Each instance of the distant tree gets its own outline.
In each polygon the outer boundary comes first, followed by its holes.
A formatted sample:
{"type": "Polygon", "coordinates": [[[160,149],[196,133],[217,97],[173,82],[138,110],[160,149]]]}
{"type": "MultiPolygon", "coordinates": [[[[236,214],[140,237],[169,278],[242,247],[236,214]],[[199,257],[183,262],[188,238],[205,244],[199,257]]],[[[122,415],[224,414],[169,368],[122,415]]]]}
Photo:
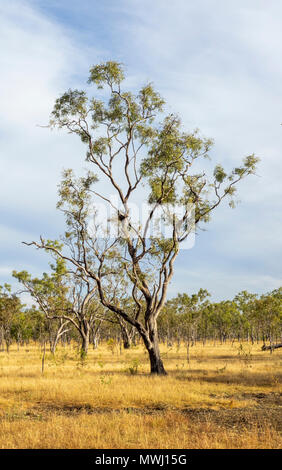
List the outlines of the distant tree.
{"type": "Polygon", "coordinates": [[[19,349],[19,346],[29,341],[32,337],[33,333],[33,324],[28,310],[21,311],[16,312],[13,318],[10,328],[11,338],[15,340],[19,349]]]}
{"type": "Polygon", "coordinates": [[[158,326],[159,334],[164,343],[166,340],[167,347],[172,347],[176,340],[179,346],[182,338],[182,330],[181,317],[177,312],[175,308],[175,299],[173,298],[166,302],[161,315],[159,319],[158,326]]]}
{"type": "Polygon", "coordinates": [[[246,330],[248,340],[251,339],[252,344],[254,344],[255,320],[255,301],[257,297],[257,294],[251,294],[245,290],[240,292],[235,296],[234,301],[238,307],[241,314],[240,321],[241,319],[241,330],[246,330]]]}
{"type": "Polygon", "coordinates": [[[269,341],[270,351],[272,352],[274,344],[278,339],[282,340],[282,287],[273,291],[261,296],[255,301],[256,313],[260,325],[262,336],[263,342],[269,341]]]}
{"type": "Polygon", "coordinates": [[[233,337],[234,331],[234,320],[238,319],[238,308],[235,302],[230,300],[224,300],[224,301],[213,303],[210,318],[213,326],[221,342],[222,343],[226,342],[227,339],[233,337]]]}
{"type": "Polygon", "coordinates": [[[11,292],[11,286],[8,284],[4,284],[4,286],[0,286],[0,327],[2,338],[6,345],[6,349],[9,353],[9,349],[12,342],[12,326],[15,319],[17,315],[19,315],[23,307],[20,300],[16,295],[11,292]]]}
{"type": "MultiPolygon", "coordinates": [[[[75,271],[67,272],[64,260],[56,257],[56,263],[51,265],[52,270],[51,274],[44,273],[42,278],[32,278],[30,274],[25,271],[17,272],[13,270],[13,275],[25,288],[37,303],[49,321],[56,322],[57,327],[53,333],[53,339],[51,342],[51,351],[54,352],[59,339],[69,328],[70,323],[77,329],[81,337],[81,354],[84,358],[87,354],[89,345],[90,332],[95,331],[94,326],[98,314],[102,315],[103,310],[95,298],[97,287],[87,278],[82,280],[81,276],[77,277],[75,271]]],[[[62,246],[57,243],[56,247],[62,246]]]]}
{"type": "Polygon", "coordinates": [[[206,306],[207,298],[210,294],[205,289],[200,289],[197,294],[192,294],[190,297],[187,293],[179,294],[174,298],[167,302],[167,304],[170,308],[177,315],[178,319],[179,328],[181,335],[185,342],[187,347],[187,360],[190,361],[190,345],[195,343],[197,339],[197,335],[203,307],[206,306]]]}

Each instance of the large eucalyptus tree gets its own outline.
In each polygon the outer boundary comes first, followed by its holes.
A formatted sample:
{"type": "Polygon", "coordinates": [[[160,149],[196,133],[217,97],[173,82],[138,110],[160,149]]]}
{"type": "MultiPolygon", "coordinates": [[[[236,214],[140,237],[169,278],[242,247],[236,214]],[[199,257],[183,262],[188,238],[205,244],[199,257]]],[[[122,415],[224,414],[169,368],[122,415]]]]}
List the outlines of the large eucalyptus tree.
{"type": "Polygon", "coordinates": [[[136,329],[142,338],[150,359],[151,373],[166,374],[160,355],[158,339],[157,321],[165,303],[169,283],[173,276],[174,264],[182,244],[200,222],[208,222],[211,213],[225,197],[230,197],[230,205],[234,205],[233,198],[236,184],[246,176],[254,173],[258,159],[253,155],[246,157],[240,165],[228,174],[218,164],[208,177],[206,160],[213,141],[201,137],[198,132],[186,132],[182,130],[180,118],[174,114],[162,115],[165,102],[150,83],[145,85],[135,94],[122,88],[125,78],[123,66],[116,62],[107,62],[91,67],[88,83],[97,87],[96,94],[90,98],[85,90],[69,90],[56,100],[50,123],[51,128],[60,128],[77,135],[86,146],[86,160],[96,173],[89,173],[84,177],[76,179],[71,171],[66,171],[60,188],[59,208],[65,212],[68,227],[65,237],[65,248],[61,250],[55,243],[42,239],[32,245],[53,252],[75,268],[84,278],[95,282],[101,304],[136,329]],[[101,202],[110,208],[112,223],[122,223],[122,231],[102,238],[89,229],[88,219],[91,203],[101,202]],[[135,223],[131,203],[140,198],[151,205],[143,224],[135,223]],[[166,226],[170,228],[169,237],[166,233],[150,234],[150,224],[161,207],[166,226]],[[168,204],[177,205],[184,208],[180,217],[166,210],[168,204]],[[127,307],[123,300],[130,292],[134,306],[127,307]],[[108,188],[103,192],[99,188],[104,181],[116,197],[111,199],[108,188]],[[194,208],[194,225],[191,221],[191,204],[194,208]],[[121,282],[123,288],[116,288],[121,282]]]}

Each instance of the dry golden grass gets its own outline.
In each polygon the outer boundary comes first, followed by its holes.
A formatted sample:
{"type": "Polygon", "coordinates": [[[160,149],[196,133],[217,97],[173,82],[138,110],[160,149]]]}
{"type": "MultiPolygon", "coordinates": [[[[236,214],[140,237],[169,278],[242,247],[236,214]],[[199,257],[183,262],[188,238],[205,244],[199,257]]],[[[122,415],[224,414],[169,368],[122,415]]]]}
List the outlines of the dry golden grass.
{"type": "Polygon", "coordinates": [[[165,377],[149,377],[147,354],[141,346],[121,353],[119,349],[102,345],[96,350],[90,350],[86,364],[80,364],[75,346],[65,348],[59,347],[55,357],[46,352],[44,374],[40,373],[42,353],[38,346],[30,345],[19,350],[13,347],[9,354],[0,352],[0,448],[158,448],[162,449],[177,448],[281,448],[281,373],[282,355],[279,349],[271,355],[260,350],[261,345],[240,344],[214,345],[210,343],[204,347],[200,344],[191,348],[190,363],[186,360],[185,347],[162,348],[163,359],[169,375],[165,377]]]}

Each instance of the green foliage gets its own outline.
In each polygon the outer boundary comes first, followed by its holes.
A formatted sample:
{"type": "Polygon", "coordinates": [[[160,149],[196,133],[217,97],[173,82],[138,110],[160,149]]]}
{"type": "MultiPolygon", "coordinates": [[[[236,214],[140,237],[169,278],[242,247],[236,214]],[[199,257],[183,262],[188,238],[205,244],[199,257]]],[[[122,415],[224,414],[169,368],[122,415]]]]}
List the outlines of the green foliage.
{"type": "Polygon", "coordinates": [[[125,78],[123,69],[121,64],[113,61],[109,61],[98,65],[90,67],[90,75],[87,83],[95,83],[98,88],[103,88],[104,84],[107,84],[111,86],[115,85],[119,85],[125,78]]]}
{"type": "MultiPolygon", "coordinates": [[[[67,284],[67,273],[66,264],[64,260],[58,257],[57,256],[55,263],[51,263],[50,267],[52,271],[51,274],[43,273],[42,278],[32,278],[30,274],[26,271],[18,272],[14,270],[12,274],[26,289],[45,312],[49,315],[54,315],[70,306],[67,297],[69,287],[67,284]]],[[[53,241],[48,240],[47,245],[55,247],[62,246],[57,241],[53,241]]]]}
{"type": "Polygon", "coordinates": [[[214,174],[215,180],[220,183],[221,183],[226,179],[227,175],[224,170],[222,166],[221,165],[217,165],[214,170],[214,174]]]}
{"type": "MultiPolygon", "coordinates": [[[[8,350],[13,338],[17,331],[19,331],[23,306],[19,298],[15,294],[11,293],[11,286],[8,284],[4,284],[4,286],[0,286],[0,328],[3,333],[3,338],[6,342],[7,350],[8,350]]],[[[27,335],[28,330],[26,330],[27,335]]]]}
{"type": "Polygon", "coordinates": [[[86,367],[87,365],[87,353],[83,348],[79,348],[81,349],[78,349],[77,356],[78,360],[77,363],[77,367],[78,369],[82,368],[82,369],[86,367]]]}
{"type": "Polygon", "coordinates": [[[113,378],[111,376],[107,375],[101,375],[99,376],[100,382],[101,384],[107,386],[107,385],[111,385],[113,378]]]}
{"type": "Polygon", "coordinates": [[[217,338],[222,342],[228,339],[233,341],[237,339],[240,343],[238,354],[243,363],[251,362],[250,346],[244,346],[242,341],[247,339],[253,343],[259,340],[279,342],[282,332],[282,287],[260,296],[243,291],[237,294],[233,300],[227,300],[220,302],[210,302],[207,298],[209,293],[202,289],[195,295],[180,294],[166,302],[163,314],[159,322],[159,331],[162,337],[167,336],[169,341],[176,340],[180,338],[184,341],[217,338]]]}
{"type": "Polygon", "coordinates": [[[138,374],[138,370],[141,364],[139,359],[137,358],[133,360],[132,361],[129,367],[125,369],[127,370],[126,371],[130,373],[130,375],[136,375],[138,374]]]}
{"type": "MultiPolygon", "coordinates": [[[[121,91],[121,85],[125,78],[123,65],[113,60],[90,67],[88,83],[96,85],[98,89],[108,86],[109,92],[108,102],[94,97],[88,97],[84,91],[69,90],[56,101],[51,120],[51,126],[67,127],[70,132],[78,134],[87,147],[86,159],[95,164],[104,175],[113,178],[112,167],[113,158],[123,159],[122,152],[129,158],[130,145],[135,149],[144,147],[146,150],[136,166],[137,153],[128,161],[134,161],[134,169],[138,183],[143,179],[149,188],[148,203],[192,203],[196,205],[198,221],[208,222],[210,213],[219,201],[211,199],[206,190],[213,187],[219,200],[227,196],[231,198],[230,205],[234,206],[235,202],[232,198],[235,192],[235,184],[246,175],[254,173],[259,159],[253,155],[244,158],[242,166],[235,167],[229,175],[220,164],[216,165],[213,176],[213,181],[207,181],[206,173],[192,174],[191,169],[193,162],[198,159],[207,158],[213,143],[212,139],[202,138],[197,130],[191,133],[182,131],[180,118],[174,114],[169,114],[160,122],[156,122],[157,117],[163,112],[165,102],[150,82],[142,87],[136,95],[128,91],[121,91]],[[106,135],[94,137],[91,131],[98,128],[107,129],[106,135]],[[222,182],[227,182],[227,186],[219,193],[222,182]],[[120,144],[119,150],[113,150],[116,143],[120,144]]],[[[95,175],[87,176],[88,185],[81,179],[75,186],[71,170],[66,170],[60,190],[59,208],[66,202],[79,209],[87,196],[86,192],[97,179],[95,175]]]]}
{"type": "Polygon", "coordinates": [[[54,119],[51,124],[55,124],[55,122],[61,126],[66,125],[69,121],[69,116],[75,117],[78,116],[86,116],[87,111],[86,107],[87,99],[86,93],[84,91],[74,90],[68,90],[68,92],[64,93],[61,97],[57,99],[52,113],[52,118],[54,119]]]}

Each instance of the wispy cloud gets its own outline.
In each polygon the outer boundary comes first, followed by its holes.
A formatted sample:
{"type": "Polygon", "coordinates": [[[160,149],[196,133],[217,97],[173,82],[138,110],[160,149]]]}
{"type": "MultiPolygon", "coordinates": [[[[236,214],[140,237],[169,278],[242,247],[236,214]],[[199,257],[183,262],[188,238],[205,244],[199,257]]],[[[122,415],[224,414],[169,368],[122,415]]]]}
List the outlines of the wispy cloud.
{"type": "Polygon", "coordinates": [[[198,273],[201,285],[212,284],[215,296],[222,296],[253,284],[260,290],[274,286],[281,281],[281,241],[282,223],[281,210],[282,190],[280,178],[282,171],[281,149],[282,145],[281,111],[282,51],[282,5],[273,1],[266,3],[262,1],[210,1],[188,2],[180,0],[175,3],[157,1],[133,2],[123,1],[124,21],[122,27],[130,48],[126,53],[131,63],[142,73],[151,77],[164,94],[172,110],[179,112],[186,128],[199,127],[205,135],[213,137],[215,141],[212,157],[215,163],[221,162],[228,168],[238,165],[243,157],[254,152],[262,159],[258,169],[258,176],[250,178],[239,185],[239,197],[241,203],[234,212],[224,205],[218,209],[207,229],[207,235],[199,234],[194,249],[180,255],[171,292],[183,285],[185,278],[193,284],[193,273],[198,273]]]}
{"type": "MultiPolygon", "coordinates": [[[[124,62],[127,66],[130,86],[139,85],[152,80],[167,100],[169,111],[177,111],[181,116],[186,129],[200,128],[204,135],[215,138],[215,145],[212,155],[215,163],[221,162],[229,168],[239,163],[242,157],[254,152],[262,158],[257,177],[252,177],[240,185],[239,197],[242,202],[234,212],[225,207],[219,208],[207,232],[200,234],[193,249],[182,253],[177,262],[176,276],[170,292],[185,289],[185,278],[190,286],[211,287],[216,298],[250,286],[258,289],[276,287],[280,280],[282,220],[281,216],[282,128],[281,100],[282,62],[282,3],[272,0],[201,0],[194,2],[179,0],[175,2],[127,0],[101,2],[97,0],[86,0],[80,4],[72,0],[51,1],[11,0],[0,5],[1,73],[0,108],[1,129],[0,206],[2,213],[2,246],[0,254],[3,266],[11,266],[7,258],[14,259],[16,252],[19,264],[27,262],[26,251],[12,245],[8,229],[33,235],[43,233],[53,236],[61,231],[62,219],[55,214],[56,188],[62,167],[83,168],[84,150],[79,141],[68,135],[52,133],[35,125],[46,123],[56,97],[68,88],[84,86],[89,66],[93,63],[111,58],[124,62]]],[[[29,256],[35,271],[41,267],[36,253],[29,256]]]]}
{"type": "MultiPolygon", "coordinates": [[[[0,99],[1,103],[0,112],[1,127],[0,132],[1,150],[0,179],[0,207],[1,219],[0,238],[1,242],[0,253],[1,264],[15,262],[15,269],[24,269],[27,261],[26,251],[21,244],[21,240],[29,240],[29,236],[38,237],[43,229],[51,236],[57,236],[61,222],[56,212],[57,185],[63,167],[75,167],[82,163],[76,156],[81,154],[81,147],[78,141],[73,141],[67,136],[59,135],[37,126],[47,124],[56,97],[71,85],[78,86],[80,82],[79,69],[82,73],[88,69],[91,51],[91,60],[98,61],[98,52],[94,45],[82,49],[79,44],[74,42],[66,29],[43,15],[27,1],[12,0],[8,2],[1,2],[0,9],[1,74],[0,99]]],[[[42,264],[30,250],[29,260],[33,260],[34,268],[42,264]]],[[[7,273],[6,266],[3,271],[7,273]]]]}

